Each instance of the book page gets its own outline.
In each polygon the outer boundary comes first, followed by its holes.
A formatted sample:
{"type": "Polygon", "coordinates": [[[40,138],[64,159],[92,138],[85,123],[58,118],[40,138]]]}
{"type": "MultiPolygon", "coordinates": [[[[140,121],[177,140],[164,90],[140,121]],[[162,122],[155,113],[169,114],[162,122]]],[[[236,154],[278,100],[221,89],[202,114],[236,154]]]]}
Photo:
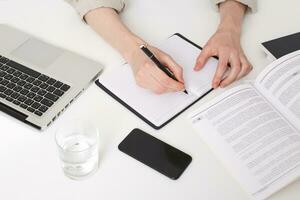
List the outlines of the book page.
{"type": "Polygon", "coordinates": [[[291,125],[251,84],[244,84],[227,91],[194,113],[190,118],[195,129],[231,173],[251,196],[257,199],[263,199],[280,189],[288,183],[296,179],[300,174],[300,135],[296,128],[291,125]],[[297,172],[297,176],[291,176],[293,172],[297,172]]]}
{"type": "Polygon", "coordinates": [[[260,73],[255,82],[255,87],[263,93],[273,105],[278,109],[300,130],[300,51],[297,51],[281,58],[269,65],[264,71],[260,73]]]}

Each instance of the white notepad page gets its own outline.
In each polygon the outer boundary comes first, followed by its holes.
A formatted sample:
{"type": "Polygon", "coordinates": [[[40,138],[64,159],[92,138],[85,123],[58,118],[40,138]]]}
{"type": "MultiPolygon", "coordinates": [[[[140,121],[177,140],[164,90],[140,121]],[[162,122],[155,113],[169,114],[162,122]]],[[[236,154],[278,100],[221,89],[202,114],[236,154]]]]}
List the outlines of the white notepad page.
{"type": "Polygon", "coordinates": [[[136,85],[134,77],[130,67],[128,64],[118,67],[112,72],[106,76],[102,76],[99,78],[99,82],[110,91],[133,109],[156,126],[159,127],[195,101],[204,94],[211,89],[211,82],[217,66],[217,60],[212,57],[202,71],[196,72],[193,70],[197,56],[198,56],[201,50],[175,34],[169,38],[161,45],[157,46],[162,50],[170,55],[183,69],[185,83],[188,94],[181,92],[158,95],[151,92],[136,85]]]}

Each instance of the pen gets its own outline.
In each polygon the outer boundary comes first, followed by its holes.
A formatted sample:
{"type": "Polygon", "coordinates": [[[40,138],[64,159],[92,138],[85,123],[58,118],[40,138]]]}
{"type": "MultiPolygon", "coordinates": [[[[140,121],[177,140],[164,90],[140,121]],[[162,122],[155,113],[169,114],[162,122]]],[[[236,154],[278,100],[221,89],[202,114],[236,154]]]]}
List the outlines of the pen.
{"type": "MultiPolygon", "coordinates": [[[[160,62],[154,55],[145,45],[141,45],[140,48],[155,64],[158,68],[159,68],[167,75],[174,80],[178,82],[178,80],[170,69],[166,67],[162,64],[160,62]]],[[[183,91],[187,94],[188,94],[186,90],[183,91]]]]}

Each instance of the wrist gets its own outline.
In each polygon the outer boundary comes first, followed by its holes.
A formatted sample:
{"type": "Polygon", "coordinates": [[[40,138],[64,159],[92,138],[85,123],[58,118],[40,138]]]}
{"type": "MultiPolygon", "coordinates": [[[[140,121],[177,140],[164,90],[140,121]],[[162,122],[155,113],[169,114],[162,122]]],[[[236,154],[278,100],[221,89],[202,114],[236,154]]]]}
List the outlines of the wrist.
{"type": "Polygon", "coordinates": [[[241,24],[235,21],[231,16],[226,16],[228,17],[223,17],[218,27],[217,31],[222,32],[227,32],[235,35],[240,37],[241,33],[241,24]]]}
{"type": "Polygon", "coordinates": [[[239,34],[241,33],[241,29],[244,16],[246,10],[246,6],[236,1],[231,0],[227,0],[219,5],[220,14],[221,18],[219,27],[217,28],[220,30],[230,32],[237,34],[239,34]]]}
{"type": "Polygon", "coordinates": [[[130,62],[133,58],[136,51],[139,50],[141,45],[146,44],[142,39],[133,34],[132,34],[128,36],[126,40],[125,38],[125,45],[122,52],[121,53],[125,60],[130,63],[130,62]]]}

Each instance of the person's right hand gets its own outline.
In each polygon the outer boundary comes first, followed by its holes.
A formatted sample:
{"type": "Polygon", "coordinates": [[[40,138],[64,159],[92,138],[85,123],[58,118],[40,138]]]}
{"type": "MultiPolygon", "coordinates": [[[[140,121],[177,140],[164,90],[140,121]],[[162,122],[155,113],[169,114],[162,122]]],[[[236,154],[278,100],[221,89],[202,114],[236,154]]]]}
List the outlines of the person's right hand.
{"type": "Polygon", "coordinates": [[[162,70],[158,68],[152,60],[138,47],[132,52],[131,56],[127,60],[131,66],[134,74],[137,85],[143,88],[148,89],[157,94],[159,94],[171,92],[184,91],[185,87],[184,84],[182,68],[168,55],[160,50],[156,48],[151,46],[146,46],[155,56],[160,62],[171,70],[174,74],[178,81],[176,81],[166,75],[162,70]]]}
{"type": "Polygon", "coordinates": [[[155,47],[148,46],[149,50],[156,56],[159,61],[171,70],[179,81],[176,81],[169,77],[151,61],[139,47],[140,44],[146,44],[143,40],[131,32],[122,22],[119,16],[115,10],[111,8],[105,8],[101,7],[101,8],[94,9],[85,15],[85,19],[90,26],[104,39],[113,47],[119,51],[119,52],[132,67],[132,68],[137,84],[142,87],[150,90],[158,94],[166,93],[169,92],[184,91],[184,86],[182,72],[182,68],[169,56],[155,47]]]}

